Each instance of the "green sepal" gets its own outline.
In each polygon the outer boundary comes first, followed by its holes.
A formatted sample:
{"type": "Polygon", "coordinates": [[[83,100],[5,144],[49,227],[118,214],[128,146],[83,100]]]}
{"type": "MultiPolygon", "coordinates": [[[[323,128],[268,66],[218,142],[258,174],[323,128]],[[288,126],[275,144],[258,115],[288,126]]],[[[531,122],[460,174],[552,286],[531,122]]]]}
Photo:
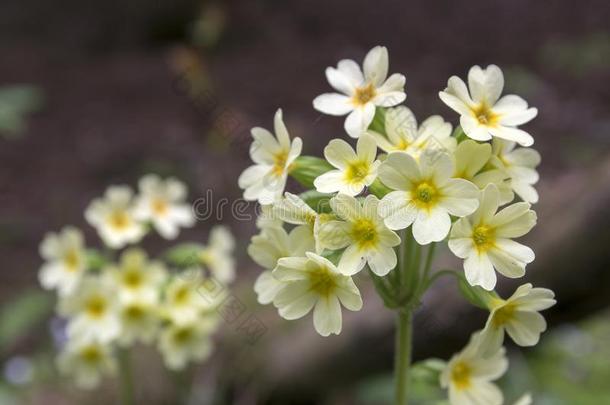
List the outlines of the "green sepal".
{"type": "Polygon", "coordinates": [[[493,291],[488,291],[479,286],[471,286],[462,274],[458,279],[458,285],[460,292],[464,298],[472,304],[480,308],[487,310],[491,310],[491,303],[494,299],[498,299],[498,295],[493,291]]]}
{"type": "Polygon", "coordinates": [[[446,366],[446,362],[440,359],[432,358],[413,364],[411,377],[413,380],[420,381],[425,383],[434,385],[438,383],[440,374],[446,366]]]}
{"type": "Polygon", "coordinates": [[[85,252],[86,258],[87,268],[90,270],[96,271],[100,270],[104,267],[110,262],[109,258],[96,249],[87,249],[86,254],[85,252]]]}
{"type": "Polygon", "coordinates": [[[315,179],[322,174],[327,172],[333,169],[333,166],[323,159],[311,156],[300,156],[295,161],[291,169],[289,174],[302,185],[307,188],[314,188],[313,183],[315,179]]]}
{"type": "Polygon", "coordinates": [[[376,179],[368,188],[369,192],[374,195],[380,199],[384,197],[387,194],[392,191],[391,189],[386,186],[378,179],[376,179]]]}
{"type": "Polygon", "coordinates": [[[373,120],[369,126],[368,129],[379,133],[384,134],[386,133],[385,128],[385,117],[386,109],[381,107],[377,107],[375,113],[373,120]]]}
{"type": "Polygon", "coordinates": [[[460,125],[457,125],[452,134],[453,137],[456,138],[457,142],[459,143],[469,138],[467,136],[460,125]]]}

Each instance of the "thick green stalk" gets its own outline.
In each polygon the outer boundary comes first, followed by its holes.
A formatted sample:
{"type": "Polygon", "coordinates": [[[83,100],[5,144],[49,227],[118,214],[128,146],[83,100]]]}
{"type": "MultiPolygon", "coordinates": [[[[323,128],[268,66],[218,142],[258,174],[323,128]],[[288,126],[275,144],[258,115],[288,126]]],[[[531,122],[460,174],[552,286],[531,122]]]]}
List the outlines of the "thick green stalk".
{"type": "Polygon", "coordinates": [[[120,373],[121,395],[121,403],[124,405],[135,405],[134,387],[133,380],[132,370],[131,365],[130,353],[128,349],[120,349],[118,354],[119,362],[120,373]]]}
{"type": "Polygon", "coordinates": [[[412,309],[399,310],[397,316],[397,325],[395,347],[395,405],[406,405],[408,401],[408,391],[409,375],[411,360],[412,338],[412,309]]]}

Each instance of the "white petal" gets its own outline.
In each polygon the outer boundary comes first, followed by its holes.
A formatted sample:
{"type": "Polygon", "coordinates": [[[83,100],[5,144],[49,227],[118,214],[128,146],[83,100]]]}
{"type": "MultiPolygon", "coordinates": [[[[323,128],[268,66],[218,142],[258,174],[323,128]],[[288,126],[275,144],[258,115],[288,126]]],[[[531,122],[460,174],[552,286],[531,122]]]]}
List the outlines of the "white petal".
{"type": "Polygon", "coordinates": [[[521,146],[528,147],[534,144],[534,140],[532,136],[528,133],[520,129],[506,126],[499,126],[494,128],[490,127],[489,132],[494,136],[519,143],[521,146]]]}
{"type": "Polygon", "coordinates": [[[350,276],[355,274],[362,270],[366,262],[362,251],[355,245],[351,245],[344,251],[339,262],[338,267],[340,273],[346,275],[350,276]]]}
{"type": "Polygon", "coordinates": [[[325,72],[328,81],[333,88],[342,93],[351,96],[355,89],[350,78],[344,73],[332,67],[328,67],[325,72]]]}
{"type": "Polygon", "coordinates": [[[345,247],[352,241],[349,232],[351,227],[348,223],[341,221],[330,221],[320,225],[319,230],[318,237],[320,244],[326,248],[334,250],[340,249],[345,247]]]}
{"type": "Polygon", "coordinates": [[[517,278],[522,277],[525,273],[525,264],[506,252],[498,249],[493,249],[488,251],[488,255],[495,269],[500,273],[507,277],[512,278],[517,278]]]}
{"type": "Polygon", "coordinates": [[[315,109],[326,114],[337,116],[341,116],[347,114],[352,111],[354,107],[349,97],[336,93],[326,93],[314,98],[313,105],[315,109]]]}
{"type": "Polygon", "coordinates": [[[486,141],[492,138],[491,128],[480,124],[478,120],[473,117],[469,115],[462,115],[460,118],[460,124],[465,134],[472,139],[479,141],[486,141]]]}
{"type": "Polygon", "coordinates": [[[537,312],[527,312],[518,310],[514,313],[514,317],[509,322],[506,326],[506,331],[514,342],[520,346],[533,346],[537,344],[540,338],[540,334],[546,330],[547,326],[546,322],[543,316],[537,312]]]}
{"type": "Polygon", "coordinates": [[[345,169],[349,163],[354,161],[358,159],[357,155],[349,143],[341,139],[332,139],[329,143],[324,150],[324,155],[328,162],[337,168],[341,169],[345,169]]]}
{"type": "Polygon", "coordinates": [[[332,334],[339,334],[342,327],[342,316],[340,304],[337,296],[321,297],[316,304],[314,310],[314,326],[316,330],[320,335],[325,336],[332,334]]]}
{"type": "Polygon", "coordinates": [[[491,261],[486,254],[473,254],[464,261],[465,276],[470,285],[483,287],[485,289],[490,291],[494,289],[496,284],[497,278],[491,261]]]}
{"type": "Polygon", "coordinates": [[[383,107],[390,107],[401,103],[406,99],[406,95],[404,91],[404,87],[406,79],[402,74],[392,74],[377,90],[377,94],[373,101],[376,105],[383,107]]]}
{"type": "Polygon", "coordinates": [[[463,179],[451,179],[440,189],[443,196],[439,204],[448,211],[452,215],[460,217],[472,214],[479,207],[479,202],[478,198],[479,194],[479,190],[475,185],[468,181],[463,179]]]}
{"type": "Polygon", "coordinates": [[[362,299],[359,291],[355,284],[351,278],[345,278],[345,281],[341,282],[336,290],[336,294],[340,301],[343,306],[349,310],[354,311],[359,311],[362,307],[362,299]]]}
{"type": "Polygon", "coordinates": [[[344,127],[347,133],[353,138],[358,138],[361,134],[367,130],[373,119],[375,114],[375,105],[372,103],[368,103],[363,106],[358,108],[357,108],[350,113],[345,120],[344,127]]]}
{"type": "Polygon", "coordinates": [[[395,153],[388,156],[386,160],[381,165],[379,169],[379,178],[385,185],[395,190],[411,190],[413,182],[418,181],[421,177],[420,169],[418,163],[411,155],[404,153],[395,153]]]}
{"type": "Polygon", "coordinates": [[[373,272],[379,276],[384,276],[397,266],[397,259],[395,250],[389,247],[384,246],[380,246],[379,248],[373,251],[369,252],[368,257],[368,262],[369,266],[373,272]]]}
{"type": "Polygon", "coordinates": [[[364,60],[363,64],[364,76],[367,82],[371,83],[377,88],[387,77],[389,61],[387,48],[380,46],[376,46],[368,52],[364,60]]]}
{"type": "Polygon", "coordinates": [[[273,301],[274,305],[278,308],[280,316],[288,320],[299,319],[308,313],[312,308],[316,302],[317,298],[315,294],[311,292],[309,284],[307,281],[300,281],[287,284],[278,292],[273,301]]]}
{"type": "Polygon", "coordinates": [[[368,134],[364,134],[357,140],[357,154],[359,158],[367,162],[371,163],[375,160],[377,153],[377,145],[374,138],[368,134]]]}
{"type": "Polygon", "coordinates": [[[378,209],[379,214],[384,220],[385,225],[390,229],[394,230],[403,229],[411,225],[417,216],[418,211],[416,206],[410,200],[409,194],[407,192],[399,191],[389,192],[380,202],[378,209]]]}
{"type": "Polygon", "coordinates": [[[364,77],[359,65],[353,60],[346,59],[338,62],[337,69],[346,76],[354,87],[361,86],[364,81],[364,77]]]}
{"type": "Polygon", "coordinates": [[[442,241],[448,234],[451,226],[451,220],[449,215],[445,209],[440,207],[436,207],[428,212],[423,211],[419,211],[413,225],[413,235],[416,241],[421,245],[425,245],[434,242],[442,241]]]}
{"type": "Polygon", "coordinates": [[[317,177],[314,181],[314,185],[317,191],[323,193],[332,193],[338,191],[344,184],[344,175],[342,171],[336,170],[332,170],[317,177]]]}

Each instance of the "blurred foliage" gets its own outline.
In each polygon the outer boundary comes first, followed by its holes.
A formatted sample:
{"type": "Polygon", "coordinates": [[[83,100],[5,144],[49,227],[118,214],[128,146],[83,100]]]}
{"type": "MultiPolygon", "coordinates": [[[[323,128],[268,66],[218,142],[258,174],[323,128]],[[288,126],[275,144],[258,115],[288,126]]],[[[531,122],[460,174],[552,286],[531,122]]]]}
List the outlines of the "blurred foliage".
{"type": "Polygon", "coordinates": [[[39,325],[42,320],[49,316],[52,308],[51,302],[52,298],[47,294],[39,290],[35,289],[20,293],[14,301],[4,305],[0,314],[0,353],[5,354],[19,340],[30,333],[32,329],[39,325]]]}
{"type": "Polygon", "coordinates": [[[25,129],[27,116],[32,113],[40,109],[43,100],[42,93],[38,88],[28,85],[13,85],[0,87],[0,136],[8,138],[13,138],[19,136],[25,129]]]}
{"type": "Polygon", "coordinates": [[[610,34],[606,32],[597,33],[575,38],[551,41],[544,46],[541,52],[541,58],[543,63],[552,66],[561,71],[579,78],[595,70],[602,70],[610,68],[610,34]]]}

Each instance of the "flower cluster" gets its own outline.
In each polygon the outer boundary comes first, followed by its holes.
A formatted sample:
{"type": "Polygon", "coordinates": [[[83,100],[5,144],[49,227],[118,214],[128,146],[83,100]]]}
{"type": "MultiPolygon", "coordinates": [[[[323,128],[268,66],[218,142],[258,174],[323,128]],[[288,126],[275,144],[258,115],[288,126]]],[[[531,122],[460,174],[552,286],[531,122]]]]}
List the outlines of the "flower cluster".
{"type": "Polygon", "coordinates": [[[48,233],[40,245],[40,253],[45,261],[39,273],[40,283],[44,288],[57,291],[58,297],[57,314],[66,320],[65,338],[58,360],[60,370],[74,378],[77,385],[83,388],[92,388],[98,385],[102,376],[116,372],[118,361],[136,344],[156,345],[169,369],[182,369],[191,361],[204,360],[211,352],[211,336],[217,328],[219,319],[216,310],[221,294],[207,295],[201,285],[212,279],[225,284],[234,278],[233,249],[233,238],[226,228],[218,225],[211,230],[208,246],[194,243],[176,245],[160,258],[151,258],[137,243],[153,229],[165,239],[175,239],[180,228],[194,225],[195,219],[189,204],[185,202],[188,190],[182,183],[174,179],[163,180],[156,175],[147,175],[139,181],[139,194],[135,196],[129,186],[110,186],[103,198],[94,200],[86,210],[85,217],[90,224],[95,227],[104,245],[103,251],[86,247],[82,231],[69,225],[57,233],[48,233]]]}
{"type": "Polygon", "coordinates": [[[538,181],[539,154],[531,148],[533,137],[518,127],[534,118],[538,112],[517,95],[502,95],[504,77],[498,66],[472,67],[468,74],[468,85],[454,75],[438,97],[461,116],[455,129],[438,114],[418,122],[413,112],[405,105],[405,75],[388,73],[389,60],[386,47],[377,46],[366,55],[362,67],[353,60],[343,60],[326,70],[326,77],[336,92],[316,96],[312,107],[323,113],[338,116],[346,115],[345,132],[355,140],[355,146],[343,139],[332,139],[324,149],[324,159],[301,155],[302,139],[291,140],[279,109],[275,117],[275,136],[268,131],[254,127],[250,153],[255,165],[245,170],[238,181],[246,199],[260,202],[264,216],[258,219],[259,234],[253,237],[248,251],[253,260],[265,269],[254,285],[261,304],[273,304],[285,320],[299,319],[313,310],[314,329],[323,336],[341,333],[343,307],[353,312],[362,309],[362,297],[353,279],[367,269],[376,289],[389,308],[410,312],[433,281],[448,273],[458,278],[466,298],[490,311],[490,318],[483,330],[475,334],[469,345],[446,364],[440,376],[441,386],[448,387],[451,404],[502,404],[502,395],[491,382],[504,373],[507,363],[502,346],[505,330],[517,345],[533,346],[547,326],[539,311],[554,305],[553,292],[524,284],[506,301],[494,293],[498,274],[510,278],[524,277],[526,266],[534,260],[534,251],[514,239],[524,236],[536,225],[536,214],[530,207],[539,200],[533,185],[538,181]],[[431,272],[435,244],[446,240],[450,251],[463,261],[463,271],[431,272]],[[285,191],[288,175],[309,190],[297,195],[285,191]],[[420,260],[423,247],[427,250],[427,260],[420,260]]]}

